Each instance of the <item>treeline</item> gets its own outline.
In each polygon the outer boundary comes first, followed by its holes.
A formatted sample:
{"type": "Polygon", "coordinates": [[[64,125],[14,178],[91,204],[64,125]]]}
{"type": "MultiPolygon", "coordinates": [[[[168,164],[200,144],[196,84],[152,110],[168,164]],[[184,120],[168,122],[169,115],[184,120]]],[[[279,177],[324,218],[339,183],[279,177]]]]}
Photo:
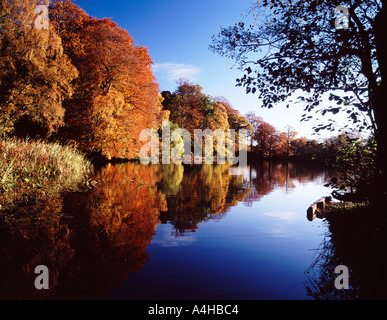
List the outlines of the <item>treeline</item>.
{"type": "Polygon", "coordinates": [[[272,125],[264,121],[262,117],[257,116],[254,112],[249,112],[246,116],[252,127],[249,138],[250,146],[249,150],[253,156],[260,158],[295,158],[308,160],[319,159],[330,157],[336,152],[339,146],[337,138],[331,138],[329,141],[319,142],[317,140],[303,137],[298,137],[298,133],[293,127],[289,125],[282,130],[279,130],[272,125]]]}
{"type": "MultiPolygon", "coordinates": [[[[337,159],[337,157],[342,151],[352,147],[356,143],[362,143],[363,140],[358,133],[349,131],[339,133],[338,135],[321,139],[314,139],[303,137],[298,137],[298,133],[293,127],[289,125],[283,130],[279,130],[270,124],[264,121],[262,117],[256,116],[254,112],[249,112],[246,116],[252,128],[249,134],[250,151],[252,156],[258,158],[272,158],[310,160],[322,160],[331,166],[337,159]]],[[[373,143],[373,136],[364,140],[364,143],[373,143]]]]}
{"type": "MultiPolygon", "coordinates": [[[[233,130],[235,134],[233,142],[237,151],[239,143],[239,130],[251,130],[252,127],[246,117],[241,114],[238,110],[234,109],[228,100],[223,97],[213,97],[203,92],[203,88],[199,85],[190,83],[187,79],[179,79],[177,88],[174,92],[166,91],[162,91],[163,102],[162,121],[169,121],[171,132],[179,128],[187,130],[191,136],[191,155],[195,141],[201,138],[195,135],[195,130],[199,129],[204,130],[210,129],[214,134],[216,130],[220,130],[225,133],[225,140],[229,139],[226,133],[233,130]]],[[[226,145],[226,141],[219,142],[214,135],[212,149],[207,144],[202,150],[204,155],[209,151],[214,156],[224,148],[225,155],[234,151],[228,150],[226,145]]],[[[179,142],[170,144],[172,148],[179,142]]],[[[181,157],[182,153],[174,156],[181,157]]],[[[183,154],[187,154],[186,149],[183,154]]]]}
{"type": "MultiPolygon", "coordinates": [[[[252,158],[269,158],[312,160],[316,159],[323,160],[334,160],[338,152],[355,140],[352,134],[342,133],[334,137],[326,138],[320,141],[304,137],[299,137],[295,129],[289,125],[283,130],[279,130],[259,116],[252,112],[243,115],[231,105],[225,97],[213,97],[203,92],[201,85],[193,84],[186,80],[180,79],[174,92],[166,91],[162,92],[163,120],[171,122],[171,131],[180,128],[188,130],[193,137],[195,129],[209,129],[213,131],[220,129],[225,131],[231,129],[238,131],[244,129],[248,130],[248,151],[252,158]]],[[[214,138],[214,153],[216,153],[216,138],[214,138]]]]}
{"type": "MultiPolygon", "coordinates": [[[[225,97],[213,97],[203,92],[203,88],[184,79],[179,81],[174,92],[165,91],[160,94],[158,85],[151,69],[153,62],[146,48],[134,45],[130,34],[109,19],[98,19],[89,15],[70,0],[55,0],[48,4],[49,20],[48,29],[37,28],[35,24],[38,15],[35,11],[37,4],[36,0],[3,0],[0,7],[0,136],[39,137],[55,141],[69,142],[87,153],[100,155],[107,159],[137,159],[144,142],[140,142],[140,132],[145,129],[162,129],[162,121],[170,121],[172,131],[177,128],[187,129],[193,135],[195,129],[235,130],[237,140],[239,131],[246,128],[249,133],[249,152],[261,158],[289,157],[312,158],[325,157],[329,153],[334,153],[331,142],[318,143],[317,141],[298,137],[294,129],[290,126],[281,132],[253,113],[243,115],[233,107],[225,97]]],[[[216,139],[213,152],[217,152],[216,139]]]]}

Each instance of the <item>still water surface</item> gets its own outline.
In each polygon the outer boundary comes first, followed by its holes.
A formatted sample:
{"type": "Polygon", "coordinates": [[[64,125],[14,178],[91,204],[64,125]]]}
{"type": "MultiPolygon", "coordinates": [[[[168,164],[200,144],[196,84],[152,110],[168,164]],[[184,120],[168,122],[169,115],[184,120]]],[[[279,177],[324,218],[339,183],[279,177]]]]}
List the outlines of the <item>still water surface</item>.
{"type": "Polygon", "coordinates": [[[311,264],[327,229],[321,220],[307,221],[306,209],[315,200],[330,193],[323,185],[331,176],[317,165],[265,162],[247,168],[242,176],[231,176],[227,165],[180,166],[175,165],[145,166],[133,163],[106,166],[97,171],[95,179],[100,183],[90,192],[64,195],[53,199],[48,203],[18,210],[0,220],[0,271],[1,299],[155,299],[308,299],[305,272],[311,264]],[[34,286],[34,267],[45,264],[50,270],[50,290],[37,291],[34,286]]]}

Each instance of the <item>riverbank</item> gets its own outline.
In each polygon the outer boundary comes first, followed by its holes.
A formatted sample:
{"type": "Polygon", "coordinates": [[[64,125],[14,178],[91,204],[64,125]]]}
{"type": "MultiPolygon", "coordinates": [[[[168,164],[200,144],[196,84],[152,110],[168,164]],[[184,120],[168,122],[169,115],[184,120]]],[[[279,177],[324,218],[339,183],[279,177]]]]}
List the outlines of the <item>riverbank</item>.
{"type": "Polygon", "coordinates": [[[353,241],[358,241],[358,239],[374,238],[376,236],[387,232],[385,214],[372,203],[364,202],[360,203],[346,202],[331,202],[322,209],[317,209],[316,212],[317,216],[326,220],[329,224],[330,232],[336,237],[342,237],[351,240],[353,245],[353,241]]]}
{"type": "Polygon", "coordinates": [[[78,150],[74,147],[57,143],[49,143],[42,141],[35,141],[27,139],[8,138],[0,141],[0,210],[12,208],[15,204],[34,202],[45,199],[62,192],[79,190],[79,188],[88,186],[89,176],[92,170],[92,163],[78,150]]]}
{"type": "MultiPolygon", "coordinates": [[[[319,209],[322,218],[327,221],[329,244],[324,246],[328,248],[320,256],[318,263],[323,274],[333,275],[335,268],[339,265],[343,265],[348,267],[350,271],[349,278],[350,289],[346,293],[348,299],[364,300],[373,299],[387,299],[387,294],[384,289],[387,284],[387,275],[384,274],[387,267],[387,261],[385,258],[385,245],[387,241],[387,227],[386,223],[385,210],[379,209],[374,205],[366,202],[362,203],[341,202],[328,204],[324,209],[319,209]]],[[[322,277],[319,283],[320,290],[316,294],[321,299],[326,297],[327,293],[331,293],[338,294],[330,285],[334,283],[325,281],[322,277]],[[327,282],[329,285],[325,286],[327,282]]]]}

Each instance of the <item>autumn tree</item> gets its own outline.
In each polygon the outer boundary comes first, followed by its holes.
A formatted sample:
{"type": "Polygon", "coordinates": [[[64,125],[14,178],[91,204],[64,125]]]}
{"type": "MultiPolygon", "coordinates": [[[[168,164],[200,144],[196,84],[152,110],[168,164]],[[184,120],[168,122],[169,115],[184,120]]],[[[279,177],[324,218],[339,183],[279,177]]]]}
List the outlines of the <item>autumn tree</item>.
{"type": "Polygon", "coordinates": [[[222,104],[225,108],[228,116],[228,120],[230,129],[233,129],[237,131],[242,130],[252,130],[251,125],[247,118],[241,114],[238,110],[233,107],[232,105],[226,98],[222,97],[216,97],[215,99],[217,102],[222,104]]]}
{"type": "MultiPolygon", "coordinates": [[[[170,112],[170,119],[172,125],[189,131],[191,136],[191,142],[194,142],[198,138],[195,134],[195,130],[204,130],[209,129],[213,131],[220,130],[224,132],[229,128],[228,121],[227,112],[225,108],[221,103],[217,103],[212,97],[204,93],[202,87],[196,84],[191,83],[185,79],[180,79],[178,82],[178,86],[175,92],[171,93],[168,91],[162,93],[163,99],[163,107],[170,112]]],[[[213,140],[213,149],[208,151],[212,154],[217,152],[218,141],[215,137],[213,140]]]]}
{"type": "MultiPolygon", "coordinates": [[[[175,92],[165,91],[162,93],[164,110],[169,112],[169,119],[173,128],[177,123],[178,127],[189,131],[191,135],[191,142],[196,141],[201,138],[199,135],[195,134],[195,130],[202,130],[203,136],[206,136],[206,132],[211,132],[213,141],[213,149],[209,151],[214,155],[223,155],[226,157],[234,151],[226,147],[231,144],[229,139],[234,138],[233,144],[237,151],[239,146],[239,136],[240,130],[249,129],[251,126],[245,117],[240,114],[240,112],[233,108],[228,100],[223,97],[213,97],[203,92],[203,88],[199,85],[191,83],[187,80],[181,78],[178,82],[178,86],[175,92]],[[229,135],[233,131],[236,136],[229,135]]],[[[206,150],[203,149],[203,156],[206,150]]]]}
{"type": "Polygon", "coordinates": [[[249,131],[250,146],[250,150],[253,151],[254,143],[255,141],[256,143],[256,134],[258,131],[260,126],[263,122],[263,121],[262,117],[258,117],[255,113],[256,112],[248,112],[246,115],[246,119],[248,120],[251,125],[251,127],[249,131]]]}
{"type": "Polygon", "coordinates": [[[283,132],[279,131],[277,132],[276,141],[275,152],[277,156],[289,158],[290,154],[290,150],[292,149],[292,141],[289,140],[287,134],[287,132],[281,131],[283,132]]]}
{"type": "Polygon", "coordinates": [[[138,156],[142,144],[139,140],[139,134],[142,130],[150,128],[158,128],[161,108],[161,98],[155,78],[151,70],[152,61],[146,48],[134,46],[133,40],[126,30],[121,28],[109,19],[96,19],[89,16],[70,1],[55,1],[51,6],[51,16],[53,24],[63,39],[65,49],[80,73],[80,77],[76,84],[76,91],[73,98],[66,103],[67,114],[66,119],[67,128],[64,132],[65,137],[79,142],[84,149],[100,153],[108,158],[133,158],[138,156]]]}
{"type": "Polygon", "coordinates": [[[274,126],[264,121],[262,117],[256,116],[254,112],[250,112],[245,116],[251,125],[250,134],[250,140],[251,150],[261,156],[267,157],[271,157],[276,154],[278,150],[281,146],[280,139],[281,135],[274,126]]]}
{"type": "Polygon", "coordinates": [[[275,127],[270,124],[266,122],[263,122],[256,133],[257,145],[257,149],[259,153],[265,156],[272,157],[277,147],[278,136],[278,132],[275,127]]]}
{"type": "Polygon", "coordinates": [[[224,140],[218,142],[218,137],[214,137],[214,153],[216,154],[224,152],[224,156],[226,157],[228,151],[226,146],[228,137],[227,133],[230,127],[228,120],[228,114],[225,106],[221,103],[213,101],[212,105],[211,112],[207,117],[207,123],[206,127],[212,131],[215,135],[218,130],[224,134],[224,140]],[[223,148],[225,149],[220,149],[223,148]]]}
{"type": "Polygon", "coordinates": [[[169,92],[163,92],[162,94],[165,99],[163,105],[165,109],[170,111],[170,120],[175,123],[181,128],[189,131],[193,134],[193,130],[203,128],[204,120],[204,107],[208,103],[206,95],[202,91],[202,87],[198,85],[190,83],[187,79],[179,79],[177,88],[173,94],[169,92]]]}
{"type": "Polygon", "coordinates": [[[283,137],[284,139],[283,145],[285,153],[286,153],[287,157],[288,157],[294,154],[294,142],[296,138],[297,134],[297,133],[293,127],[289,125],[285,128],[284,132],[285,136],[283,137]]]}
{"type": "Polygon", "coordinates": [[[235,148],[238,149],[239,147],[239,133],[241,130],[245,130],[249,132],[251,132],[252,128],[251,124],[246,117],[242,115],[239,111],[235,109],[227,99],[223,97],[218,97],[214,99],[219,103],[220,103],[225,107],[227,114],[229,129],[235,131],[235,148]]]}
{"type": "Polygon", "coordinates": [[[65,110],[62,105],[63,101],[73,94],[72,82],[78,75],[77,71],[64,52],[61,39],[57,34],[53,25],[47,22],[47,26],[40,23],[44,16],[36,13],[37,2],[32,0],[3,0],[0,5],[0,129],[1,135],[12,133],[16,121],[25,118],[44,127],[47,133],[51,133],[57,130],[63,123],[65,110]]]}
{"type": "Polygon", "coordinates": [[[152,62],[146,49],[133,46],[133,41],[126,31],[119,28],[109,20],[99,20],[92,23],[86,30],[85,39],[88,56],[85,60],[90,62],[87,68],[90,81],[97,81],[92,104],[91,124],[95,142],[94,146],[108,157],[135,157],[140,149],[139,134],[142,130],[150,128],[157,128],[161,106],[158,91],[158,86],[150,69],[152,62]]]}
{"type": "MultiPolygon", "coordinates": [[[[205,109],[205,116],[207,123],[207,127],[214,132],[218,130],[225,132],[225,140],[224,142],[226,146],[233,145],[236,147],[234,151],[239,150],[240,131],[245,130],[249,131],[251,128],[249,121],[237,110],[233,108],[231,104],[226,98],[222,97],[217,97],[213,99],[211,97],[211,107],[206,111],[205,109]],[[228,135],[231,131],[235,135],[228,135]],[[235,141],[228,141],[233,140],[235,141]]],[[[230,154],[233,152],[232,148],[226,148],[224,152],[230,154]]],[[[218,153],[217,141],[215,141],[214,147],[214,151],[218,153]]]]}
{"type": "MultiPolygon", "coordinates": [[[[255,3],[251,10],[252,24],[241,22],[232,27],[222,29],[218,37],[215,37],[211,47],[213,51],[236,60],[244,74],[241,78],[237,79],[237,84],[245,87],[247,92],[258,93],[264,107],[271,107],[295,95],[305,104],[305,111],[316,110],[325,97],[330,99],[333,105],[320,111],[321,113],[335,115],[341,112],[348,112],[348,117],[359,130],[372,129],[377,141],[376,189],[382,198],[386,198],[387,162],[387,113],[384,100],[386,90],[387,56],[385,41],[387,27],[386,10],[383,1],[376,0],[358,1],[351,0],[339,1],[328,1],[316,0],[307,2],[298,0],[291,1],[275,0],[263,0],[255,3]]],[[[333,129],[335,123],[334,119],[318,126],[316,130],[333,129]]]]}

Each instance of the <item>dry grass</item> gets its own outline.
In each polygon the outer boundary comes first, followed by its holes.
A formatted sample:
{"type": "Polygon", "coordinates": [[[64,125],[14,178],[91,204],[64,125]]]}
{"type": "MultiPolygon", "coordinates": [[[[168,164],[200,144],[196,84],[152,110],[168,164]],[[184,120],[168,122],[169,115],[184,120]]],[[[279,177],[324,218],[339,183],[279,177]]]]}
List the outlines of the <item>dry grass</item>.
{"type": "Polygon", "coordinates": [[[66,191],[73,191],[78,190],[81,185],[87,184],[88,180],[88,175],[91,173],[92,165],[76,148],[68,146],[63,146],[57,143],[48,143],[41,141],[20,140],[20,139],[13,138],[11,139],[0,140],[0,207],[9,206],[14,204],[43,198],[66,191]]]}

